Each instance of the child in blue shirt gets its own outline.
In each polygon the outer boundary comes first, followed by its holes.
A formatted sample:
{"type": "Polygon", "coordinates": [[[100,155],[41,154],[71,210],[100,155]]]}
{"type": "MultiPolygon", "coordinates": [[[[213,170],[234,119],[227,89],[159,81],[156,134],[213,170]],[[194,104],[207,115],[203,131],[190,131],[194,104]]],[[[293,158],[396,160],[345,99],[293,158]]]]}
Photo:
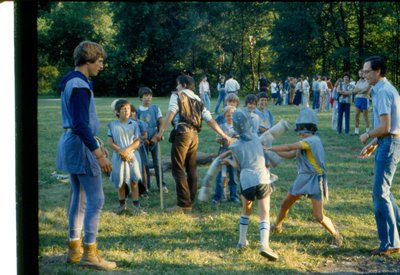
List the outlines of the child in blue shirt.
{"type": "Polygon", "coordinates": [[[260,135],[270,128],[274,125],[274,118],[270,110],[267,109],[267,102],[268,98],[266,93],[261,91],[258,95],[258,105],[256,109],[255,108],[255,112],[260,118],[259,134],[260,135]]]}
{"type": "Polygon", "coordinates": [[[131,104],[126,99],[121,99],[116,102],[115,109],[118,120],[112,121],[108,126],[108,144],[113,151],[112,160],[113,169],[110,175],[110,180],[118,190],[118,195],[120,204],[115,213],[120,214],[126,210],[126,195],[124,185],[125,183],[130,185],[132,202],[131,206],[135,215],[143,215],[147,213],[140,208],[139,198],[138,181],[141,180],[140,166],[141,168],[140,157],[136,150],[140,146],[139,133],[139,129],[137,123],[131,119],[131,104]]]}
{"type": "Polygon", "coordinates": [[[137,112],[135,107],[131,104],[131,119],[132,119],[138,124],[140,135],[140,144],[138,149],[137,150],[139,153],[141,161],[141,170],[142,178],[140,182],[139,180],[139,193],[140,197],[145,198],[149,198],[149,194],[148,190],[147,179],[150,177],[147,173],[146,167],[148,166],[148,156],[145,148],[144,141],[147,140],[148,136],[146,125],[144,122],[137,119],[137,112]]]}
{"type": "Polygon", "coordinates": [[[312,203],[312,211],[314,218],[332,235],[332,245],[340,247],[342,244],[342,237],[331,221],[331,219],[324,214],[323,198],[328,198],[328,191],[327,180],[325,172],[325,152],[321,140],[315,133],[317,130],[317,117],[316,112],[308,108],[300,110],[296,123],[296,128],[300,141],[290,144],[279,145],[268,148],[271,151],[275,152],[280,156],[284,158],[297,158],[298,175],[294,182],[289,189],[287,196],[282,203],[275,223],[272,228],[272,232],[281,233],[283,222],[287,216],[291,206],[303,196],[310,198],[312,203]]]}
{"type": "MultiPolygon", "coordinates": [[[[214,204],[218,204],[224,197],[224,192],[226,184],[225,180],[222,176],[222,171],[219,171],[216,177],[216,187],[212,202],[214,204]]],[[[227,170],[229,176],[229,180],[230,192],[232,195],[237,193],[234,189],[238,188],[237,187],[237,181],[236,170],[229,166],[228,165],[227,170]]],[[[226,107],[230,106],[236,109],[239,105],[239,97],[234,93],[230,93],[225,97],[226,107]]],[[[225,112],[220,113],[215,120],[220,127],[226,123],[225,112]]],[[[232,202],[237,202],[237,194],[230,198],[232,202]]],[[[219,154],[223,152],[220,147],[219,154]]]]}
{"type": "MultiPolygon", "coordinates": [[[[225,170],[224,176],[222,172],[223,171],[219,171],[216,178],[216,188],[212,203],[215,204],[219,203],[222,200],[226,199],[226,191],[225,191],[227,179],[226,176],[226,171],[229,176],[230,201],[235,203],[239,203],[241,202],[237,193],[238,180],[237,177],[237,171],[231,166],[223,166],[222,169],[225,170]]],[[[237,137],[237,133],[234,131],[233,127],[232,114],[237,109],[233,106],[227,105],[223,110],[224,117],[226,122],[220,125],[220,127],[228,136],[232,137],[237,137]]],[[[228,150],[228,146],[224,142],[221,136],[217,135],[216,141],[221,144],[218,153],[218,155],[228,150]]]]}
{"type": "MultiPolygon", "coordinates": [[[[144,142],[145,149],[147,155],[151,153],[153,165],[155,172],[156,182],[159,189],[160,175],[162,182],[162,190],[164,193],[168,193],[168,190],[166,184],[163,179],[163,173],[160,174],[158,154],[158,144],[153,137],[158,131],[158,127],[162,124],[162,114],[160,109],[158,106],[151,104],[152,100],[152,90],[147,87],[141,87],[139,90],[139,97],[142,104],[138,107],[137,112],[137,116],[138,120],[142,121],[146,126],[148,135],[144,142]]],[[[147,176],[148,174],[147,183],[149,190],[151,186],[150,182],[150,170],[149,165],[146,166],[147,176]]]]}
{"type": "Polygon", "coordinates": [[[251,119],[246,110],[238,109],[233,114],[233,125],[234,129],[239,135],[239,139],[234,142],[225,153],[221,154],[220,157],[225,165],[231,165],[240,171],[240,184],[242,204],[242,211],[240,219],[239,232],[239,241],[237,245],[237,249],[242,249],[249,244],[247,240],[247,234],[252,205],[255,199],[257,199],[260,218],[260,222],[259,226],[260,232],[260,254],[268,259],[272,261],[278,260],[278,254],[271,249],[269,245],[270,225],[269,208],[270,210],[270,196],[273,191],[271,184],[275,179],[271,175],[265,165],[263,150],[260,139],[252,130],[251,119]]]}

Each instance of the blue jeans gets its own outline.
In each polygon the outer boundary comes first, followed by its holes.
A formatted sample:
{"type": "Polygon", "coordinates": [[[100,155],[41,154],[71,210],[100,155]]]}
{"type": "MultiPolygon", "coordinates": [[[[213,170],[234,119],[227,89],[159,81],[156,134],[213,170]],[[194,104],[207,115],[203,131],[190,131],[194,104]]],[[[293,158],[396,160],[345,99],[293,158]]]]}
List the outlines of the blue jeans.
{"type": "MultiPolygon", "coordinates": [[[[230,200],[234,200],[235,198],[239,199],[237,192],[238,181],[236,171],[232,166],[228,166],[227,169],[229,179],[228,186],[229,184],[230,196],[230,200]]],[[[219,171],[216,178],[216,188],[215,193],[213,199],[220,202],[223,197],[224,191],[222,176],[222,171],[219,171]]]]}
{"type": "Polygon", "coordinates": [[[319,105],[320,92],[316,91],[313,91],[313,102],[312,109],[315,109],[313,110],[318,109],[319,111],[320,103],[319,105]]]}
{"type": "Polygon", "coordinates": [[[373,201],[375,218],[378,232],[378,236],[380,240],[380,248],[386,250],[392,248],[400,248],[400,240],[399,236],[400,224],[400,216],[398,207],[391,192],[392,179],[393,179],[400,157],[400,138],[394,138],[388,137],[386,138],[378,139],[378,147],[376,151],[375,158],[373,185],[373,201]]]}
{"type": "MultiPolygon", "coordinates": [[[[149,152],[150,153],[151,153],[153,165],[155,171],[156,183],[158,188],[159,188],[160,176],[159,168],[160,168],[159,164],[158,153],[158,143],[155,143],[155,144],[147,146],[145,144],[145,150],[148,157],[149,152]]],[[[150,176],[150,170],[149,165],[146,165],[147,182],[147,186],[150,190],[151,183],[150,176]]],[[[166,185],[163,178],[163,173],[161,170],[162,182],[162,186],[165,187],[166,185]]]]}
{"type": "Polygon", "coordinates": [[[72,191],[68,217],[69,225],[69,235],[70,239],[77,239],[81,237],[82,225],[84,229],[84,243],[88,244],[96,242],[96,237],[98,230],[100,215],[104,202],[104,198],[102,178],[102,174],[98,174],[97,176],[92,176],[89,174],[70,174],[70,176],[72,191]]]}
{"type": "Polygon", "coordinates": [[[339,101],[338,106],[338,111],[337,130],[340,135],[342,131],[342,127],[343,121],[342,123],[343,117],[343,112],[345,116],[345,133],[348,135],[350,126],[349,127],[350,115],[350,103],[340,103],[339,101]]]}
{"type": "Polygon", "coordinates": [[[209,110],[210,112],[210,98],[208,92],[204,92],[204,94],[202,98],[201,99],[203,100],[204,104],[208,111],[209,110]]]}
{"type": "Polygon", "coordinates": [[[224,91],[221,92],[220,91],[218,97],[214,112],[217,114],[218,112],[219,107],[222,101],[223,105],[224,108],[225,106],[225,100],[226,92],[224,91]]]}

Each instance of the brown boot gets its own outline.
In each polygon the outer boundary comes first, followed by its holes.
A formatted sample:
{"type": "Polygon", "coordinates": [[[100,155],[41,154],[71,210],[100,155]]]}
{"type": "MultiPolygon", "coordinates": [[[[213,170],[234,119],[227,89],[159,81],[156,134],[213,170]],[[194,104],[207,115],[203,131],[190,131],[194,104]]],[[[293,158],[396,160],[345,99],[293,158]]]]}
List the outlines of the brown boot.
{"type": "Polygon", "coordinates": [[[95,269],[104,270],[108,270],[106,271],[112,270],[116,268],[116,263],[114,262],[107,261],[100,257],[98,252],[96,243],[92,244],[84,244],[84,252],[82,258],[80,262],[80,265],[84,267],[90,267],[95,269]]]}
{"type": "Polygon", "coordinates": [[[76,263],[80,262],[83,252],[82,240],[81,239],[77,240],[69,241],[68,246],[69,249],[67,259],[67,263],[76,263]]]}

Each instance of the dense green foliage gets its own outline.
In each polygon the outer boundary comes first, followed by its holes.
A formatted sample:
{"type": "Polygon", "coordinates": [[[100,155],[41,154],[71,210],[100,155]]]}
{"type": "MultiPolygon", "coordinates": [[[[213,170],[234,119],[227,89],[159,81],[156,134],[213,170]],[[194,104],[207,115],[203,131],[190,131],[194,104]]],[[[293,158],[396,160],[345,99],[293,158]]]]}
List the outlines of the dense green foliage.
{"type": "Polygon", "coordinates": [[[107,67],[97,80],[95,90],[102,95],[136,95],[139,87],[143,85],[151,87],[157,95],[167,95],[175,86],[174,76],[180,71],[185,69],[194,73],[196,81],[204,74],[209,76],[211,87],[215,87],[219,75],[234,72],[245,93],[255,90],[258,73],[265,73],[268,78],[319,74],[330,75],[334,80],[347,70],[355,77],[365,57],[376,54],[388,57],[389,77],[397,86],[400,82],[400,2],[388,2],[152,2],[50,2],[38,6],[38,70],[39,94],[54,93],[56,84],[64,73],[71,69],[73,48],[82,40],[87,39],[102,43],[108,54],[107,67]],[[249,36],[253,36],[256,40],[254,47],[250,47],[249,36]]]}

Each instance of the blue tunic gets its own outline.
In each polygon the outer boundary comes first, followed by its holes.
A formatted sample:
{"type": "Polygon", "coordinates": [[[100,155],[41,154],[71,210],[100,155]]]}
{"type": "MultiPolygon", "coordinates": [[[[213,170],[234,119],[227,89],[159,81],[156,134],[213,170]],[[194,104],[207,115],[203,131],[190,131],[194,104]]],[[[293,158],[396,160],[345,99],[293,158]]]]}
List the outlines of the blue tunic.
{"type": "MultiPolygon", "coordinates": [[[[130,151],[130,161],[123,161],[120,155],[114,151],[111,160],[113,169],[110,175],[110,181],[113,182],[115,187],[118,188],[122,187],[123,183],[138,182],[141,178],[141,169],[140,156],[137,150],[130,151]]],[[[108,136],[112,138],[114,143],[120,147],[125,148],[132,144],[135,139],[139,138],[139,129],[138,125],[134,120],[130,119],[127,123],[122,123],[118,120],[112,121],[108,126],[108,136]]]]}
{"type": "Polygon", "coordinates": [[[99,129],[99,123],[95,107],[93,93],[90,86],[89,80],[80,72],[75,71],[68,74],[63,80],[61,90],[61,105],[62,127],[67,130],[61,136],[57,148],[57,156],[56,165],[57,169],[73,174],[89,174],[95,176],[101,173],[101,169],[92,151],[99,147],[94,138],[98,133],[99,129]],[[87,113],[79,113],[80,105],[85,107],[88,103],[87,113]],[[72,95],[78,100],[72,105],[70,104],[72,95]]]}
{"type": "Polygon", "coordinates": [[[154,135],[158,132],[157,125],[158,113],[159,115],[160,111],[159,108],[155,105],[151,105],[145,110],[141,109],[146,107],[142,107],[142,106],[137,109],[137,118],[145,124],[148,132],[148,139],[151,140],[154,135]]]}
{"type": "Polygon", "coordinates": [[[293,195],[304,195],[313,199],[321,200],[323,195],[328,199],[328,192],[327,179],[325,173],[325,154],[323,146],[319,136],[313,135],[302,140],[310,145],[310,149],[317,165],[323,173],[319,174],[316,169],[311,163],[307,157],[306,150],[301,149],[297,151],[297,157],[298,175],[296,179],[289,189],[289,193],[293,195]]]}

